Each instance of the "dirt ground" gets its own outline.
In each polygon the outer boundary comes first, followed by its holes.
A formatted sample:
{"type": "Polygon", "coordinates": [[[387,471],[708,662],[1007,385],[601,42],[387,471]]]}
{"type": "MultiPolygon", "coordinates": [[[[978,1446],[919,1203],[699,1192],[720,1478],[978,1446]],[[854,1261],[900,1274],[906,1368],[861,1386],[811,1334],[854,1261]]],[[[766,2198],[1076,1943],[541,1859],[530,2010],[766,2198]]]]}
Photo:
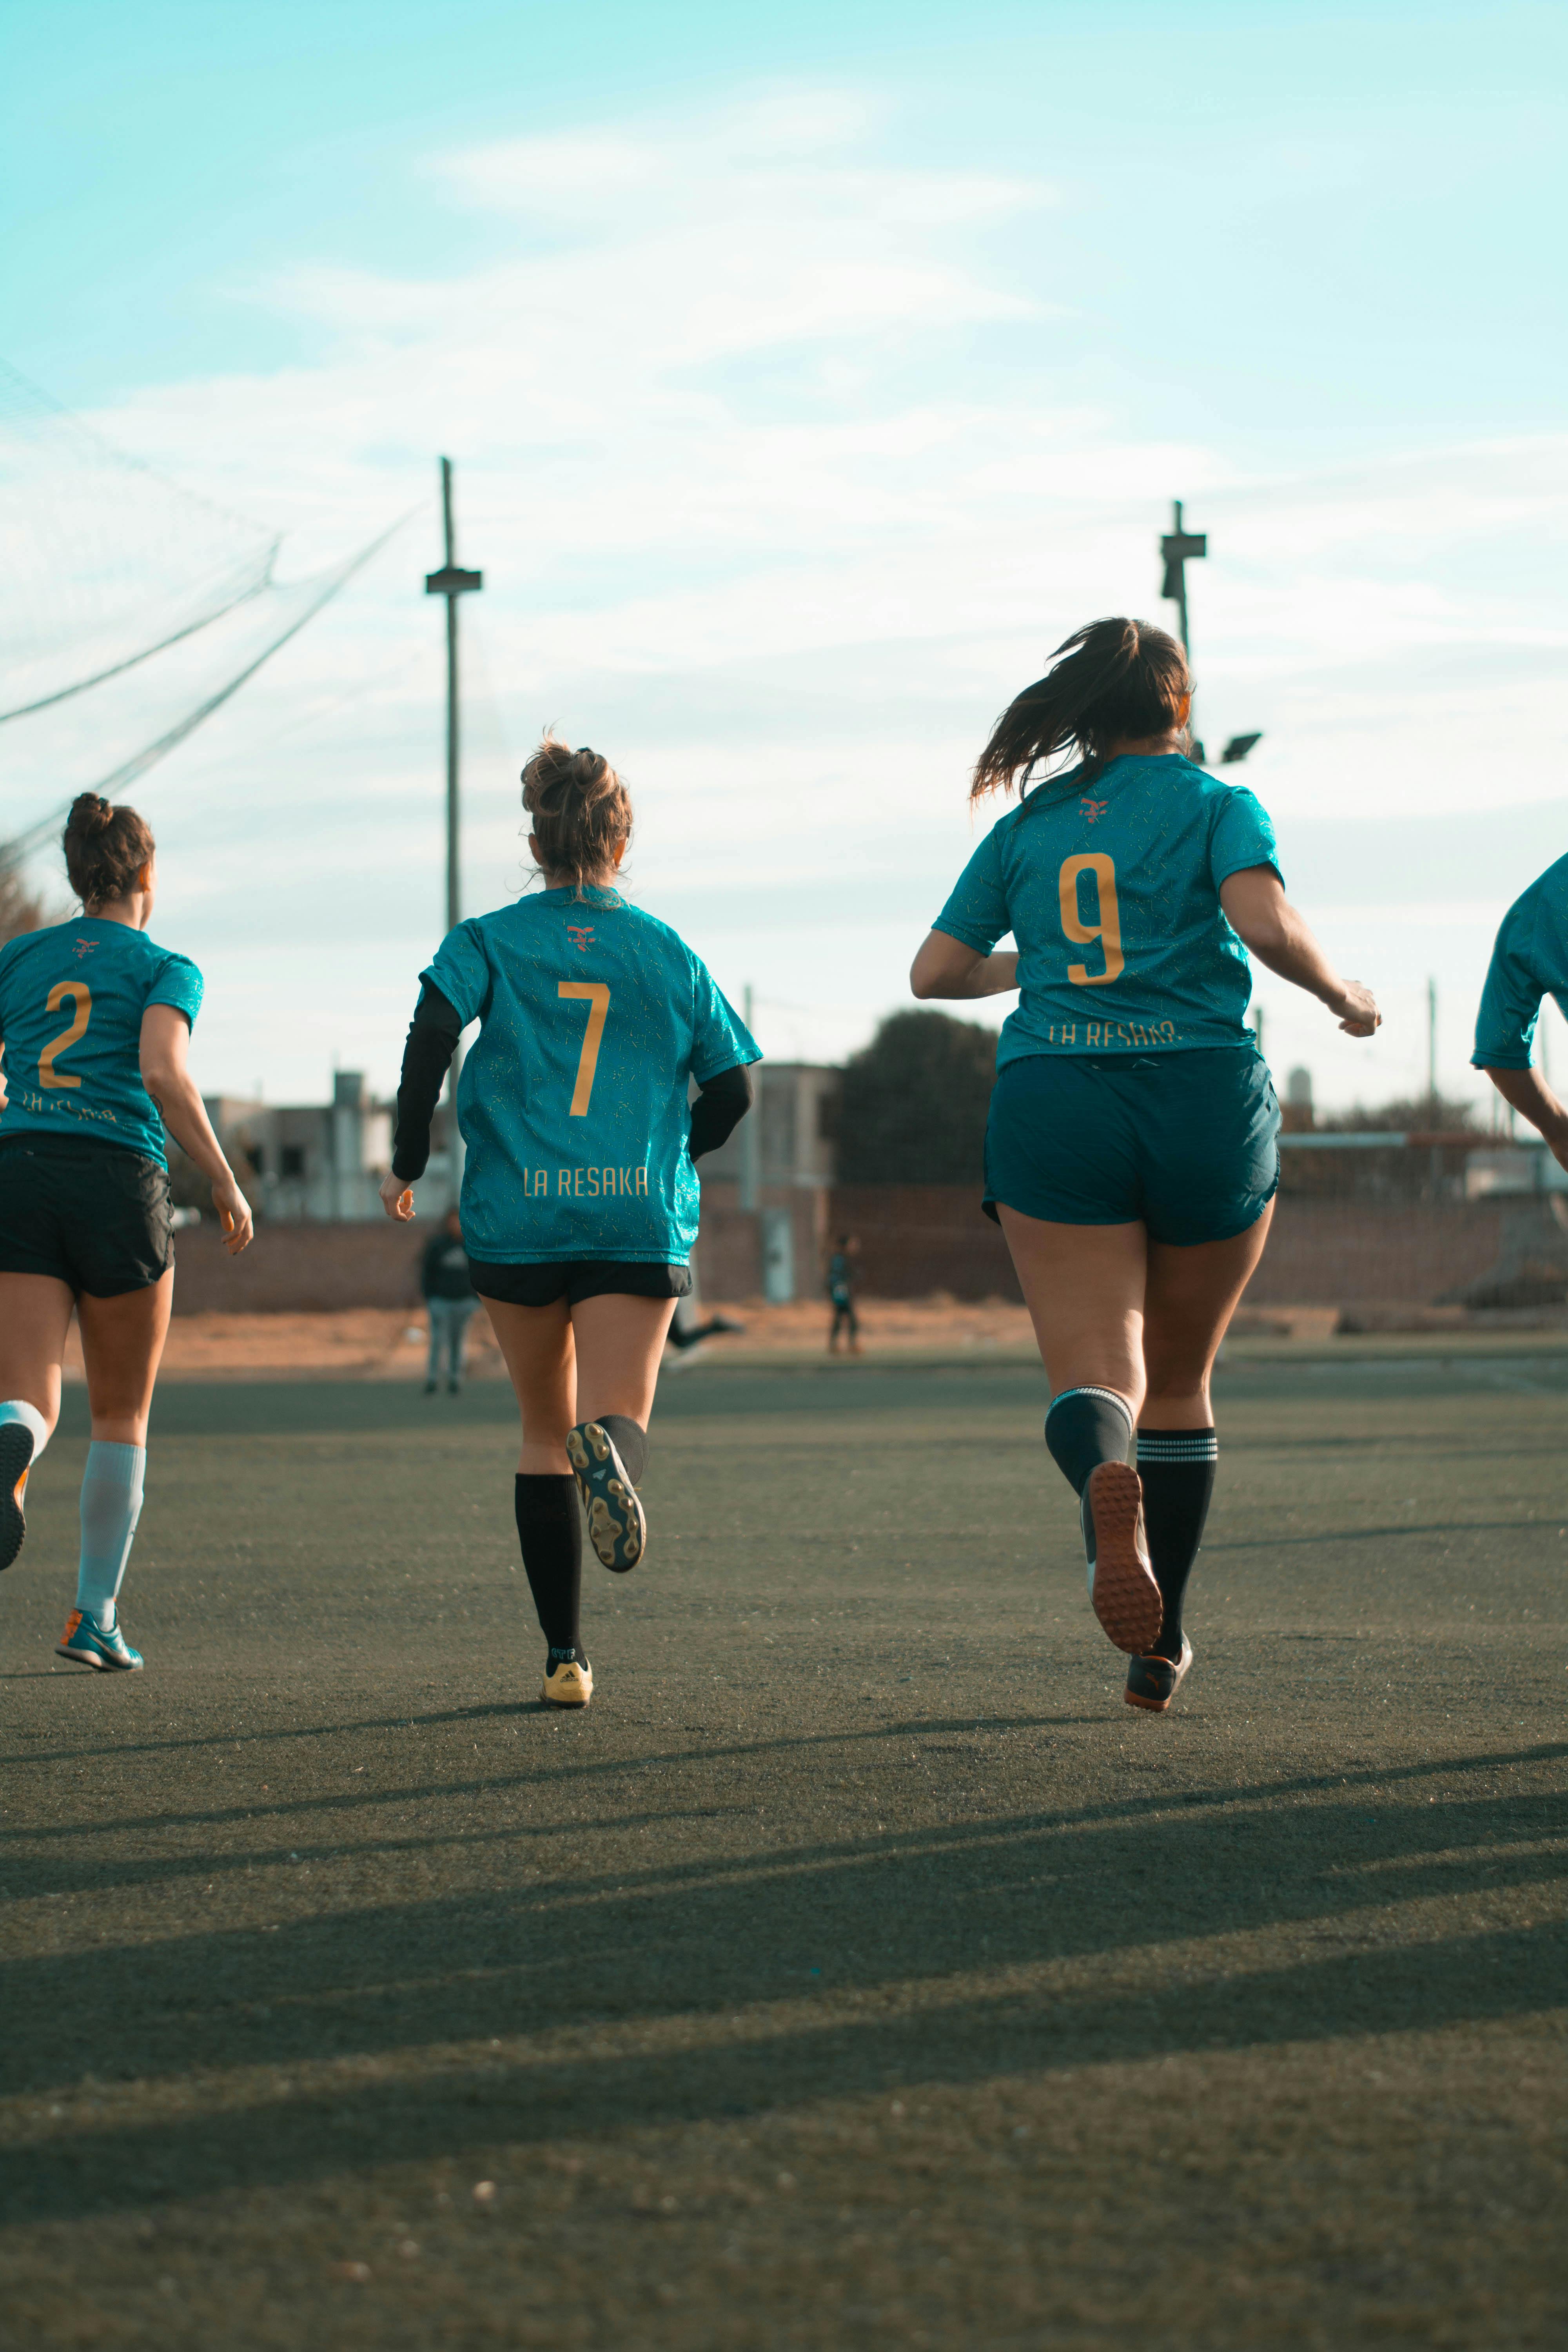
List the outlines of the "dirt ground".
{"type": "Polygon", "coordinates": [[[148,1670],[105,1682],[52,1657],[71,1587],[85,1418],[79,1390],[32,1484],[28,1549],[1,1584],[0,2346],[175,2348],[565,2346],[679,2352],[958,2347],[1557,2347],[1568,2332],[1561,2231],[1568,2169],[1563,1570],[1568,1555],[1568,1353],[1523,1347],[1237,1361],[1220,1376],[1221,1480],[1191,1615],[1198,1665],[1170,1717],[1135,1714],[1086,1605],[1071,1498],[1042,1454],[1043,1378],[1022,1360],[749,1368],[714,1353],[662,1391],[647,1489],[654,1537],[636,1575],[589,1581],[584,1622],[600,1689],[585,1716],[547,1715],[511,1517],[512,1403],[498,1381],[431,1401],[390,1381],[190,1379],[161,1391],[124,1618],[148,1670]]]}
{"type": "MultiPolygon", "coordinates": [[[[204,1314],[174,1317],[160,1376],[166,1380],[249,1379],[283,1377],[421,1380],[426,1360],[426,1327],[418,1310],[367,1308],[323,1314],[204,1314]]],[[[909,1302],[865,1301],[859,1307],[862,1352],[868,1356],[919,1354],[962,1356],[973,1351],[1030,1358],[1036,1349],[1024,1307],[997,1299],[967,1305],[939,1295],[909,1302]]],[[[672,1369],[699,1362],[748,1365],[822,1355],[830,1318],[816,1301],[773,1307],[753,1300],[729,1304],[703,1302],[702,1315],[723,1311],[743,1324],[742,1333],[710,1340],[683,1359],[669,1351],[672,1369]]],[[[1236,1325],[1237,1336],[1323,1339],[1332,1333],[1338,1314],[1334,1308],[1305,1307],[1244,1313],[1236,1325]]],[[[468,1371],[474,1379],[503,1379],[505,1370],[482,1308],[469,1324],[468,1371]]],[[[79,1339],[73,1325],[68,1355],[68,1378],[82,1378],[79,1339]]]]}

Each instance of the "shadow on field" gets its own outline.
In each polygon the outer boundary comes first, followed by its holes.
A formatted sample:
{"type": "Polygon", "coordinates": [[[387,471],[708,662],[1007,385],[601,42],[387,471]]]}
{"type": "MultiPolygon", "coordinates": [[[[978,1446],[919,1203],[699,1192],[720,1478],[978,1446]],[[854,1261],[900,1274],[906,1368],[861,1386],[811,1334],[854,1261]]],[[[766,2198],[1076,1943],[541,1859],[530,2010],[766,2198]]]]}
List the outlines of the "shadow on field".
{"type": "MultiPolygon", "coordinates": [[[[8,2218],[66,2218],[231,2186],[293,2182],[352,2166],[426,2159],[500,2141],[536,2143],[926,2082],[1445,2026],[1547,2009],[1562,2002],[1568,1953],[1557,1925],[1395,1944],[1398,1904],[1551,1884],[1564,1874],[1561,1804],[1553,1795],[1452,1792],[1465,1764],[1447,1760],[1365,1775],[1383,1793],[1375,1813],[1360,1813],[1345,1776],[1144,1799],[618,1874],[351,1911],[268,1930],[224,1931],[14,1961],[0,1969],[0,2088],[38,2095],[63,2079],[26,2053],[84,2053],[108,2083],[252,2066],[246,2107],[222,2108],[231,2085],[195,2086],[207,2111],[160,2124],[64,2130],[0,2160],[0,2200],[8,2218]],[[1208,1938],[1291,1927],[1291,1962],[1257,1969],[1208,1938]],[[267,2071],[348,2059],[374,2063],[374,2074],[300,2092],[267,2071]],[[1083,1961],[1054,1990],[1021,1984],[1005,1971],[1083,1961]],[[1142,1947],[1186,1941],[1182,1960],[1139,1966],[1142,1947]],[[527,2035],[529,2053],[496,2055],[485,2043],[527,2035]],[[734,2013],[757,2003],[787,2004],[763,2018],[734,2013]]],[[[331,1798],[331,1844],[289,1850],[302,1861],[362,1861],[527,1837],[526,1817],[469,1834],[353,1838],[355,1805],[331,1798]]],[[[23,1872],[19,1893],[124,1882],[122,1868],[78,1872],[67,1847],[23,1872]]],[[[286,1856],[253,1844],[247,1855],[195,1850],[156,1866],[216,1876],[286,1856]]],[[[535,1773],[473,1781],[472,1791],[504,1811],[535,1773]]],[[[1484,1773],[1568,1754],[1556,1745],[1469,1759],[1484,1773]]],[[[437,1791],[413,1787],[377,1797],[380,1807],[413,1804],[437,1791]]]]}

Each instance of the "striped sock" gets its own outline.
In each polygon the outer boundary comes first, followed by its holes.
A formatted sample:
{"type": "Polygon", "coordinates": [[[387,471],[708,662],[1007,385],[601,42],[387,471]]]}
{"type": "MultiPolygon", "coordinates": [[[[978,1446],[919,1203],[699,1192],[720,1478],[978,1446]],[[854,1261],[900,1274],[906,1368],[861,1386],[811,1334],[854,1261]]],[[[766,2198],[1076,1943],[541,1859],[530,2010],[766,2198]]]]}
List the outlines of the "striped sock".
{"type": "Polygon", "coordinates": [[[81,1546],[76,1605],[106,1633],[114,1629],[118,1596],[142,1504],[146,1453],[143,1447],[97,1440],[90,1443],[80,1496],[81,1546]]]}
{"type": "Polygon", "coordinates": [[[1163,1431],[1138,1429],[1137,1466],[1143,1492],[1144,1520],[1152,1567],[1163,1603],[1163,1622],[1153,1654],[1178,1661],[1183,1644],[1183,1607],[1187,1582],[1196,1559],[1212,1496],[1217,1464],[1217,1439],[1215,1430],[1163,1431]]]}
{"type": "Polygon", "coordinates": [[[1078,1495],[1081,1495],[1092,1471],[1102,1461],[1126,1462],[1135,1428],[1131,1408],[1121,1393],[1104,1387],[1089,1386],[1061,1391],[1053,1399],[1046,1415],[1045,1436],[1047,1448],[1078,1495]]]}

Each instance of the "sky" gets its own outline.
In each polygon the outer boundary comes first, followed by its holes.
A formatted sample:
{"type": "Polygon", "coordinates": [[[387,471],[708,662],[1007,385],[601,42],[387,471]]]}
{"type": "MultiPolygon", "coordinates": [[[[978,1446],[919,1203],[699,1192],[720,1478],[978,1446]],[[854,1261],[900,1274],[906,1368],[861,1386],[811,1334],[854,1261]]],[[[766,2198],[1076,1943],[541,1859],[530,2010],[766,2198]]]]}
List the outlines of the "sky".
{"type": "Polygon", "coordinates": [[[444,922],[443,630],[422,574],[440,561],[437,457],[455,460],[459,557],[486,576],[463,608],[464,909],[504,904],[525,880],[516,771],[545,723],[607,752],[634,790],[631,894],[688,935],[775,1055],[837,1060],[905,1003],[908,961],[977,838],[965,776],[996,712],[1081,622],[1121,610],[1168,624],[1155,546],[1177,496],[1211,550],[1191,576],[1193,647],[1205,737],[1264,730],[1243,775],[1276,817],[1288,884],[1342,967],[1377,988],[1386,1028],[1356,1045],[1310,999],[1259,975],[1270,1062],[1310,1068],[1320,1103],[1377,1102],[1426,1086],[1430,979],[1444,1090],[1480,1098],[1467,1060],[1475,1000],[1502,908],[1568,842],[1563,700],[1568,463],[1561,268],[1568,16],[1559,6],[1027,5],[115,5],[63,0],[5,25],[4,357],[69,415],[0,383],[0,467],[10,468],[0,610],[4,708],[161,635],[214,580],[247,576],[279,536],[274,591],[110,685],[0,730],[7,833],[105,776],[226,681],[308,606],[310,582],[405,520],[380,552],[203,727],[127,791],[160,835],[159,937],[195,956],[209,983],[192,1060],[206,1089],[319,1100],[336,1065],[393,1087],[409,1009],[444,922]]]}

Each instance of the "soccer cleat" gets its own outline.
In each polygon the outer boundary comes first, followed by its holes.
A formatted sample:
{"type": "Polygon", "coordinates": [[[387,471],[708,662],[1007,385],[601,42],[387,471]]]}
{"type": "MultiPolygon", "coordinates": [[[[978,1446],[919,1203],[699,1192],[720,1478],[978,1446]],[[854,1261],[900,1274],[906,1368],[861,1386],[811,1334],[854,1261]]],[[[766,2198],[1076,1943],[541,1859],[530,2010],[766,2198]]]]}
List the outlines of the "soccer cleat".
{"type": "Polygon", "coordinates": [[[585,1707],[592,1698],[594,1683],[591,1666],[585,1659],[577,1658],[552,1665],[548,1659],[541,1695],[542,1702],[566,1707],[585,1707]]]}
{"type": "Polygon", "coordinates": [[[144,1663],[141,1654],[126,1643],[118,1623],[107,1633],[100,1631],[90,1615],[79,1610],[71,1611],[62,1639],[56,1646],[56,1654],[70,1661],[83,1664],[98,1671],[141,1670],[144,1663]]]}
{"type": "Polygon", "coordinates": [[[25,1539],[26,1527],[23,1499],[35,1449],[34,1433],[20,1421],[9,1421],[0,1425],[0,1571],[9,1567],[18,1556],[25,1539]]]}
{"type": "Polygon", "coordinates": [[[611,1437],[599,1423],[590,1421],[570,1431],[565,1446],[575,1475],[586,1514],[589,1539],[602,1565],[616,1573],[628,1572],[641,1557],[647,1541],[647,1521],[641,1502],[611,1437]]]}
{"type": "Polygon", "coordinates": [[[1094,1611],[1110,1640],[1121,1651],[1142,1655],[1150,1653],[1160,1633],[1164,1607],[1151,1565],[1143,1528],[1142,1486],[1136,1471],[1123,1462],[1101,1462],[1092,1471],[1083,1491],[1080,1514],[1087,1555],[1089,1592],[1094,1611]]]}
{"type": "Polygon", "coordinates": [[[1131,1655],[1124,1697],[1128,1705],[1152,1711],[1166,1712],[1192,1664],[1194,1654],[1190,1641],[1184,1637],[1180,1660],[1175,1662],[1155,1655],[1131,1655]]]}

